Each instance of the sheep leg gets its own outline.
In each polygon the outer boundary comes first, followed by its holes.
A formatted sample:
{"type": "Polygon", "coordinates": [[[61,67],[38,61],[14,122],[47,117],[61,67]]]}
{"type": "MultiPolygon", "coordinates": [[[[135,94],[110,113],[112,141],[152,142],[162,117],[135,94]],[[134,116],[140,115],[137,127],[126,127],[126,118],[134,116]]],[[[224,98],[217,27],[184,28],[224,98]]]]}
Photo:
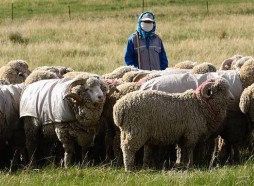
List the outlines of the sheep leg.
{"type": "Polygon", "coordinates": [[[72,158],[74,150],[74,145],[71,143],[63,143],[63,147],[65,151],[64,154],[64,167],[67,168],[68,168],[68,167],[71,163],[72,162],[72,158]]]}
{"type": "Polygon", "coordinates": [[[118,129],[116,129],[116,133],[113,140],[113,149],[115,158],[117,165],[118,166],[122,166],[123,164],[123,157],[120,145],[121,141],[120,143],[121,139],[120,141],[120,130],[118,129]]]}
{"type": "Polygon", "coordinates": [[[39,142],[38,141],[38,128],[32,120],[31,118],[25,118],[24,125],[26,140],[26,145],[28,156],[29,163],[29,167],[34,165],[36,160],[35,153],[39,142]]]}
{"type": "Polygon", "coordinates": [[[109,163],[112,156],[113,156],[112,151],[114,140],[114,136],[113,132],[114,134],[113,130],[114,130],[112,126],[110,126],[110,125],[107,121],[106,124],[106,132],[104,140],[105,148],[105,154],[106,156],[104,162],[108,163],[108,161],[109,163]]]}
{"type": "Polygon", "coordinates": [[[60,126],[56,127],[55,131],[59,140],[62,144],[65,152],[64,153],[64,167],[67,168],[71,164],[72,160],[72,158],[75,148],[74,142],[73,142],[71,137],[68,132],[68,127],[58,127],[60,126]]]}
{"type": "Polygon", "coordinates": [[[235,163],[239,163],[240,161],[240,156],[239,149],[237,144],[235,144],[233,145],[234,157],[234,161],[235,163]]]}
{"type": "Polygon", "coordinates": [[[144,145],[144,150],[143,163],[143,167],[145,167],[149,168],[151,165],[151,159],[154,159],[152,158],[153,148],[150,146],[152,145],[144,145]]]}
{"type": "Polygon", "coordinates": [[[145,136],[138,135],[141,133],[135,133],[131,133],[134,131],[132,131],[126,135],[124,131],[121,131],[121,146],[123,154],[123,158],[125,169],[125,171],[133,171],[134,169],[135,153],[146,143],[147,139],[145,136]]]}

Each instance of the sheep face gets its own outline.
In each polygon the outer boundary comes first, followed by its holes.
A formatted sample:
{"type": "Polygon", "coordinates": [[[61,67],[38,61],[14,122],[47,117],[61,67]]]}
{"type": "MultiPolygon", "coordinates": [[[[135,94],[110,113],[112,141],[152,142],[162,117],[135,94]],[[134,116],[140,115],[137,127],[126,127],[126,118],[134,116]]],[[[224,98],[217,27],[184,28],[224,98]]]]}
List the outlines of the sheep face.
{"type": "Polygon", "coordinates": [[[79,85],[81,84],[75,86],[71,88],[71,93],[65,97],[73,98],[70,100],[74,108],[73,111],[74,109],[75,116],[79,122],[83,125],[87,127],[87,126],[96,125],[98,121],[93,118],[97,118],[99,119],[102,112],[103,106],[105,102],[106,96],[106,92],[108,91],[107,87],[102,80],[101,80],[96,77],[89,77],[84,84],[79,85]]]}

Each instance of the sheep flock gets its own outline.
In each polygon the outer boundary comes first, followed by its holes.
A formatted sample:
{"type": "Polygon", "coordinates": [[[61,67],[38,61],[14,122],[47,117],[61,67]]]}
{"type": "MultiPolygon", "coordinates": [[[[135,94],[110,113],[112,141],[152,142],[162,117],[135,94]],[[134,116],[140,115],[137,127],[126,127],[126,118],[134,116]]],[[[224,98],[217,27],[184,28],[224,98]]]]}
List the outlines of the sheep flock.
{"type": "Polygon", "coordinates": [[[16,170],[38,168],[52,164],[66,168],[75,165],[80,167],[104,165],[119,167],[124,167],[125,171],[135,171],[145,168],[160,170],[185,169],[203,166],[210,169],[216,166],[242,163],[254,155],[254,57],[237,54],[222,61],[218,68],[210,62],[199,63],[195,61],[186,60],[162,71],[153,70],[151,71],[138,69],[132,66],[121,66],[105,74],[96,74],[92,72],[76,71],[70,67],[58,66],[41,66],[31,70],[28,63],[22,59],[12,60],[0,68],[0,141],[0,169],[16,170]]]}

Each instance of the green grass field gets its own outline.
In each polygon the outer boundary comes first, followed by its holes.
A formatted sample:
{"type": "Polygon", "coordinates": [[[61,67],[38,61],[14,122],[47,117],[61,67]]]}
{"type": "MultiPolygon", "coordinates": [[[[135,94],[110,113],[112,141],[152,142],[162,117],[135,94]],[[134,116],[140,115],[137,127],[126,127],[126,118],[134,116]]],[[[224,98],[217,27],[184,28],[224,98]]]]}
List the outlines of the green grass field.
{"type": "MultiPolygon", "coordinates": [[[[1,45],[0,56],[0,66],[14,59],[22,59],[28,62],[31,70],[39,66],[48,65],[58,65],[70,67],[78,71],[87,71],[102,74],[107,73],[124,64],[123,59],[127,39],[131,33],[135,31],[137,19],[143,8],[141,0],[87,0],[83,1],[71,0],[49,0],[45,1],[37,0],[2,0],[0,8],[0,41],[1,45]],[[13,18],[12,15],[12,2],[13,4],[13,18]]],[[[254,54],[254,0],[248,0],[239,1],[233,0],[209,0],[207,8],[207,1],[195,0],[145,0],[144,10],[149,10],[155,12],[157,24],[157,33],[161,36],[171,66],[181,61],[190,60],[201,62],[211,62],[218,67],[223,60],[236,54],[240,54],[246,56],[254,54]]],[[[123,169],[99,167],[91,167],[83,169],[73,168],[68,169],[49,167],[43,169],[27,171],[23,170],[10,174],[5,170],[0,171],[0,185],[7,185],[254,185],[254,159],[237,166],[223,166],[212,170],[202,169],[197,169],[186,171],[160,171],[144,170],[134,173],[125,173],[123,169]]]]}

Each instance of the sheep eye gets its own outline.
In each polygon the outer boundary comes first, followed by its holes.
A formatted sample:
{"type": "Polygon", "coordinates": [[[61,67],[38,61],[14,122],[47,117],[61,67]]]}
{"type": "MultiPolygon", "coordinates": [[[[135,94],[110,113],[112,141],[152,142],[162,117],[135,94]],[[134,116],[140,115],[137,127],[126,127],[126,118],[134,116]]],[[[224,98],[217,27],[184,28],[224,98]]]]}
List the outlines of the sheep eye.
{"type": "Polygon", "coordinates": [[[18,72],[18,76],[23,76],[23,73],[22,72],[18,72]]]}
{"type": "Polygon", "coordinates": [[[212,90],[209,88],[207,92],[207,95],[210,96],[212,95],[212,90]]]}

